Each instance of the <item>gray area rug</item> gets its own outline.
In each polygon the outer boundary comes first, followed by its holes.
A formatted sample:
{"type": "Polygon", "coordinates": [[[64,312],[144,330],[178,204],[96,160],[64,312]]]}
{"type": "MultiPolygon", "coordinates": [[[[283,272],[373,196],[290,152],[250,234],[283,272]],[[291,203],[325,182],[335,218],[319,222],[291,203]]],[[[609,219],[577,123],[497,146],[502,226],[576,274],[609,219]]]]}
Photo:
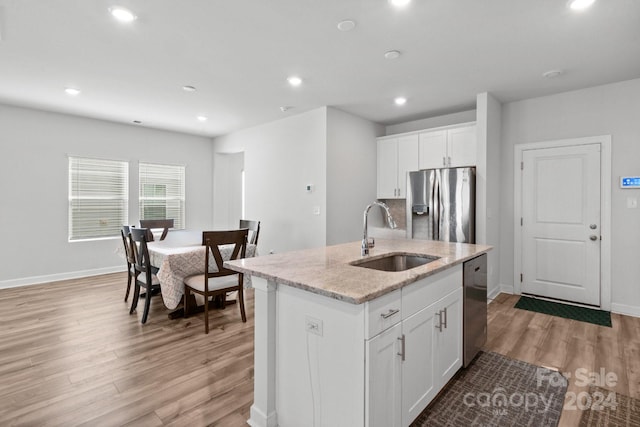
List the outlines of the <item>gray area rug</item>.
{"type": "Polygon", "coordinates": [[[636,399],[598,387],[591,386],[586,396],[577,396],[575,403],[578,409],[584,409],[580,421],[579,427],[636,427],[640,426],[640,400],[636,399]]]}
{"type": "Polygon", "coordinates": [[[492,352],[482,352],[468,368],[460,371],[429,407],[412,423],[412,427],[467,426],[527,426],[544,427],[557,426],[562,410],[568,381],[558,372],[519,361],[492,352]]]}

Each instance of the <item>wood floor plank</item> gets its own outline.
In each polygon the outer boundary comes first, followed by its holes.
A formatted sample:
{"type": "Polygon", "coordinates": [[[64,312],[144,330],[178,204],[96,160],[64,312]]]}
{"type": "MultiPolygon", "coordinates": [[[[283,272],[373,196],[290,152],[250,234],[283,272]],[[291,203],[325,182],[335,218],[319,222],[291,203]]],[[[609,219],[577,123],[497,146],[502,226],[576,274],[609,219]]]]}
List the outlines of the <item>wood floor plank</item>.
{"type": "Polygon", "coordinates": [[[210,313],[210,334],[204,334],[203,314],[184,319],[170,320],[159,296],[153,298],[147,324],[140,325],[140,311],[129,316],[129,304],[123,302],[126,273],[117,273],[83,279],[78,279],[0,291],[0,390],[0,425],[66,426],[71,425],[111,426],[116,425],[157,426],[169,424],[195,426],[212,424],[225,417],[231,425],[241,419],[245,426],[253,396],[253,291],[245,292],[247,322],[243,323],[235,305],[210,313]],[[219,407],[218,414],[205,410],[208,406],[219,407]],[[166,422],[159,416],[157,410],[166,417],[166,422]]]}
{"type": "MultiPolygon", "coordinates": [[[[253,396],[253,349],[254,303],[252,290],[246,292],[247,323],[241,323],[237,307],[233,306],[210,314],[210,334],[204,335],[203,313],[184,319],[170,320],[160,298],[154,297],[147,324],[140,325],[140,311],[129,316],[129,304],[123,301],[126,273],[105,275],[0,291],[0,425],[51,426],[83,425],[92,426],[241,426],[246,425],[253,396]]],[[[617,315],[613,316],[613,329],[516,309],[517,296],[500,294],[488,306],[488,338],[485,349],[538,365],[552,367],[571,375],[568,391],[578,394],[586,389],[576,381],[575,373],[578,368],[593,372],[601,367],[615,372],[621,379],[615,390],[640,399],[640,319],[617,315]]],[[[560,422],[561,427],[578,426],[581,412],[564,410],[560,422]]]]}

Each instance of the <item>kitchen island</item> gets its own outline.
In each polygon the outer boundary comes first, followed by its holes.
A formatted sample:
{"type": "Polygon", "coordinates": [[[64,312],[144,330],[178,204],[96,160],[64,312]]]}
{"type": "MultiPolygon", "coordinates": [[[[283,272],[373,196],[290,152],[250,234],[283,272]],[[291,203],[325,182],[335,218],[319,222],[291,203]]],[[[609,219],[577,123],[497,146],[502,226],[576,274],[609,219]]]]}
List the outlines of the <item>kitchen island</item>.
{"type": "Polygon", "coordinates": [[[226,267],[252,276],[255,290],[255,312],[254,399],[248,423],[253,426],[384,426],[407,425],[419,414],[460,367],[462,358],[462,263],[489,251],[489,246],[416,240],[379,240],[368,256],[361,257],[359,242],[226,262],[226,267]],[[408,254],[439,257],[432,262],[403,271],[382,271],[351,264],[383,257],[389,254],[408,254]]]}

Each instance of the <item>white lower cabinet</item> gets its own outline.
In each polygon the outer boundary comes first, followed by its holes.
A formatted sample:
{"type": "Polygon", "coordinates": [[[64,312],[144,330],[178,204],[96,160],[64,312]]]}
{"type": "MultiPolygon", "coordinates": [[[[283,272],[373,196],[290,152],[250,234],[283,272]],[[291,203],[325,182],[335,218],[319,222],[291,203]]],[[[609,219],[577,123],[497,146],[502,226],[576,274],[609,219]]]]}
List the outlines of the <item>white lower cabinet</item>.
{"type": "MultiPolygon", "coordinates": [[[[461,284],[458,280],[456,289],[434,303],[423,308],[386,330],[366,341],[366,425],[383,427],[400,426],[408,426],[426,407],[453,376],[462,365],[462,291],[461,284]]],[[[451,288],[450,284],[444,284],[441,289],[451,288]]]]}
{"type": "Polygon", "coordinates": [[[368,409],[366,413],[365,424],[372,427],[400,427],[402,422],[402,363],[398,353],[401,348],[399,340],[402,334],[402,325],[399,323],[394,326],[366,341],[366,400],[368,404],[368,409]]]}

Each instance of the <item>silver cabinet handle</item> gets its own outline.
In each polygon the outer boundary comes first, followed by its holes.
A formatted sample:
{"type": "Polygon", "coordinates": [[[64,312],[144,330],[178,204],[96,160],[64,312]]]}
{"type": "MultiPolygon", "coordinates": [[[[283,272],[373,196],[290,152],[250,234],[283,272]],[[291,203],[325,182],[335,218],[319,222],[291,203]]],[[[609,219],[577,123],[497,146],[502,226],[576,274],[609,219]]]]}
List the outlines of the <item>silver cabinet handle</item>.
{"type": "Polygon", "coordinates": [[[400,310],[398,309],[389,309],[387,313],[381,313],[381,316],[383,319],[387,319],[392,316],[398,313],[399,313],[400,310]]]}
{"type": "Polygon", "coordinates": [[[446,166],[446,157],[443,157],[443,166],[446,166]]]}
{"type": "Polygon", "coordinates": [[[595,224],[590,224],[590,229],[596,229],[597,227],[597,225],[595,224]]]}
{"type": "Polygon", "coordinates": [[[442,332],[443,325],[442,318],[442,310],[438,312],[437,315],[439,318],[439,324],[434,327],[440,331],[438,332],[442,332]]]}
{"type": "Polygon", "coordinates": [[[402,336],[397,338],[400,342],[401,340],[401,351],[396,355],[399,355],[403,358],[400,360],[405,361],[405,336],[403,333],[402,336]]]}
{"type": "Polygon", "coordinates": [[[443,326],[446,330],[447,326],[447,307],[445,307],[443,311],[444,313],[444,317],[443,326]]]}
{"type": "Polygon", "coordinates": [[[596,235],[592,235],[588,238],[590,238],[590,240],[595,241],[597,240],[597,236],[596,235]]]}
{"type": "Polygon", "coordinates": [[[447,166],[451,166],[451,159],[452,158],[448,157],[447,156],[448,162],[447,166]]]}

